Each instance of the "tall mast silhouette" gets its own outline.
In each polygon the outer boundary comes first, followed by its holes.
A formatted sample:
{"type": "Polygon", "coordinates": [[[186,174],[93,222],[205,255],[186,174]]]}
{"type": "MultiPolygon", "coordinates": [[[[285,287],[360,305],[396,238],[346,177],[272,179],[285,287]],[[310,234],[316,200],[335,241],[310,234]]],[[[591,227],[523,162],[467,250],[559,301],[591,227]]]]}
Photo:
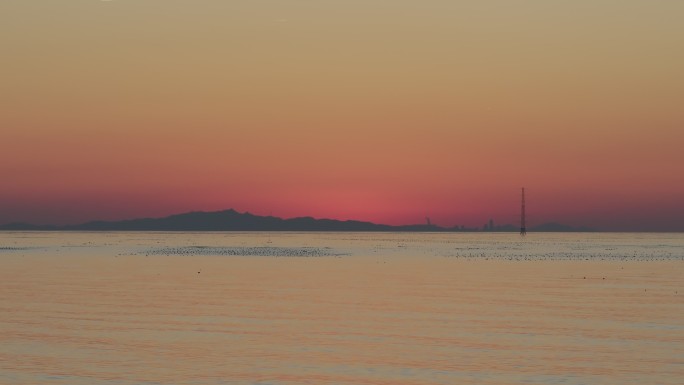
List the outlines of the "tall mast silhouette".
{"type": "Polygon", "coordinates": [[[520,235],[525,237],[526,233],[525,214],[525,190],[523,186],[522,191],[522,195],[521,216],[521,220],[520,235]]]}

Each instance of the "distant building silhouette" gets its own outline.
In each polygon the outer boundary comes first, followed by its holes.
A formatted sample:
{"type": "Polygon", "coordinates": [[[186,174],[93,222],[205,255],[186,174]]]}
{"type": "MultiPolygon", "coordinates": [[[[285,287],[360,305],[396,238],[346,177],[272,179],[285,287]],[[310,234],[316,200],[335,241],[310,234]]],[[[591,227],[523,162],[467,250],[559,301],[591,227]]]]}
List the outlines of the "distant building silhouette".
{"type": "Polygon", "coordinates": [[[522,191],[521,214],[521,220],[520,233],[521,237],[526,235],[526,231],[525,204],[525,189],[523,186],[522,191]]]}

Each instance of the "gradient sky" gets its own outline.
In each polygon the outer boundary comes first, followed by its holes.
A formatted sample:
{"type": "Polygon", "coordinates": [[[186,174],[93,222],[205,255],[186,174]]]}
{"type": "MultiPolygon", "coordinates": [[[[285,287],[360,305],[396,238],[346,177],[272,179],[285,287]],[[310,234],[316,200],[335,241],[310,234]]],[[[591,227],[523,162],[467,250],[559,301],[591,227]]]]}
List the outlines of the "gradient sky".
{"type": "Polygon", "coordinates": [[[439,225],[480,226],[492,217],[496,223],[518,223],[520,186],[527,187],[529,225],[553,221],[608,230],[684,230],[684,0],[587,0],[559,1],[353,0],[1,0],[0,5],[0,177],[0,222],[71,223],[95,219],[118,219],[227,208],[285,217],[304,216],[356,219],[395,224],[423,223],[426,215],[439,225]]]}

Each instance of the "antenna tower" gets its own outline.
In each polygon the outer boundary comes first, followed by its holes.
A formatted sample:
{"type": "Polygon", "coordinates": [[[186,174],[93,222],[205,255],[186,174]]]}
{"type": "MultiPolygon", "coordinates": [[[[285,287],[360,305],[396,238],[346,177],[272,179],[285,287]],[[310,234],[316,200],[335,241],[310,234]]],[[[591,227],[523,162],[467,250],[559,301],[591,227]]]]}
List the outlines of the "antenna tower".
{"type": "Polygon", "coordinates": [[[525,214],[525,190],[523,186],[522,191],[522,195],[521,216],[521,220],[520,235],[525,237],[526,233],[525,214]]]}

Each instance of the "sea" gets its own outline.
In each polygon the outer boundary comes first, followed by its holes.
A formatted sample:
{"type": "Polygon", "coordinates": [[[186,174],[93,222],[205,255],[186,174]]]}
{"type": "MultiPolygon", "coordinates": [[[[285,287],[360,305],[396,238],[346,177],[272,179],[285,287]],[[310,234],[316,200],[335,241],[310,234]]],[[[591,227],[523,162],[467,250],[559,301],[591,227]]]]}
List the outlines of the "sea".
{"type": "Polygon", "coordinates": [[[0,232],[0,384],[129,385],[188,384],[357,384],[378,385],[481,384],[684,384],[684,233],[529,233],[524,238],[515,233],[464,233],[116,232],[0,232]]]}

